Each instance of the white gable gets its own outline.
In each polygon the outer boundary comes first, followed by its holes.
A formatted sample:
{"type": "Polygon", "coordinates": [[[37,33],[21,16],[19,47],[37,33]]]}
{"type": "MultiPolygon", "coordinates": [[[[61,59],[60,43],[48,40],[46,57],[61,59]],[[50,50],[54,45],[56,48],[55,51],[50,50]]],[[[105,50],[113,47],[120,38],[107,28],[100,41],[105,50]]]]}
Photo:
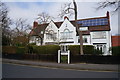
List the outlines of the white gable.
{"type": "Polygon", "coordinates": [[[54,30],[52,31],[57,32],[58,28],[57,27],[52,20],[51,20],[47,27],[46,27],[45,31],[47,31],[54,30]]]}
{"type": "Polygon", "coordinates": [[[74,27],[68,19],[65,19],[61,26],[60,26],[59,30],[59,34],[60,42],[64,42],[65,41],[69,42],[73,42],[73,45],[76,41],[75,42],[76,36],[76,27],[74,27]]]}
{"type": "Polygon", "coordinates": [[[75,28],[68,19],[65,19],[63,23],[61,25],[59,29],[60,31],[64,31],[66,29],[70,29],[68,30],[74,31],[75,28]]]}

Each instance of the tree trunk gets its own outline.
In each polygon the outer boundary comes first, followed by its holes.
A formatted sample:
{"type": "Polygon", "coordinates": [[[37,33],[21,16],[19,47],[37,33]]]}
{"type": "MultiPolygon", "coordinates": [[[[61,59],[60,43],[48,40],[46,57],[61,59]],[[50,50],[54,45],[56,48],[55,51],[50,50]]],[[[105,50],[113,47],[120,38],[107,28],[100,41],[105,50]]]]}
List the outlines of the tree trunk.
{"type": "Polygon", "coordinates": [[[80,54],[83,55],[83,40],[82,35],[82,31],[79,30],[79,27],[77,23],[77,6],[75,0],[73,0],[74,7],[75,17],[75,24],[77,32],[78,36],[79,34],[80,42],[80,54]]]}

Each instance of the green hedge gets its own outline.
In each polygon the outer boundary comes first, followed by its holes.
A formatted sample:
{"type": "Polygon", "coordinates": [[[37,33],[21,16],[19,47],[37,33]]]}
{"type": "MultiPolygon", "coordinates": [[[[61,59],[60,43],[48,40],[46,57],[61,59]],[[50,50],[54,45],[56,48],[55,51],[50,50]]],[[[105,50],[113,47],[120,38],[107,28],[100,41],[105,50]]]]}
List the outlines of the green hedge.
{"type": "Polygon", "coordinates": [[[116,46],[118,47],[112,47],[112,55],[115,56],[120,56],[120,46],[116,46]]]}
{"type": "Polygon", "coordinates": [[[28,50],[30,53],[43,54],[57,54],[59,49],[61,48],[57,45],[45,45],[41,46],[31,45],[31,47],[30,45],[28,50]]]}
{"type": "MultiPolygon", "coordinates": [[[[103,54],[101,50],[95,49],[94,50],[94,46],[90,45],[83,45],[83,53],[89,55],[99,55],[103,54]]],[[[71,52],[72,55],[76,55],[80,54],[80,45],[70,45],[69,48],[71,52]]]]}
{"type": "MultiPolygon", "coordinates": [[[[60,46],[58,45],[47,45],[39,46],[33,45],[29,45],[25,47],[12,47],[14,46],[3,47],[3,52],[6,53],[11,53],[15,54],[15,53],[19,54],[23,54],[27,53],[32,54],[57,54],[58,52],[59,49],[60,51],[60,46]]],[[[98,54],[102,54],[100,50],[96,50],[95,51],[94,46],[90,45],[85,45],[84,44],[83,49],[84,54],[88,54],[91,55],[92,54],[93,55],[98,54]]],[[[80,45],[71,45],[70,44],[69,49],[72,55],[76,55],[80,53],[80,45]]],[[[116,53],[114,52],[114,54],[118,54],[116,53]]]]}
{"type": "Polygon", "coordinates": [[[25,54],[26,52],[26,51],[25,47],[17,47],[16,52],[18,54],[25,54]]]}

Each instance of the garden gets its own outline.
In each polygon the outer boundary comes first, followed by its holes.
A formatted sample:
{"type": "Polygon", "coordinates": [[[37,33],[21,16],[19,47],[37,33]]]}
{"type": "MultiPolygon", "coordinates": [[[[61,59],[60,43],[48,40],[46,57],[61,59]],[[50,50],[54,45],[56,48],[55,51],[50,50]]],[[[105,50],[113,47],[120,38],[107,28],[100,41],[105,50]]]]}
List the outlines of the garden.
{"type": "MultiPolygon", "coordinates": [[[[2,57],[5,58],[15,59],[30,60],[38,60],[42,61],[57,62],[58,58],[58,50],[60,50],[60,46],[58,45],[47,45],[37,46],[33,44],[28,44],[30,45],[23,46],[19,45],[15,46],[3,46],[2,49],[2,57]]],[[[113,47],[109,49],[112,51],[112,55],[105,56],[101,55],[103,54],[101,50],[94,49],[94,46],[90,45],[84,45],[83,48],[84,55],[80,55],[79,52],[80,54],[80,45],[71,45],[69,46],[70,54],[70,63],[95,63],[99,64],[97,63],[106,64],[118,64],[119,62],[118,57],[120,56],[119,49],[120,51],[120,46],[116,47],[113,47]]],[[[61,56],[61,62],[63,63],[67,63],[67,56],[61,56]]]]}

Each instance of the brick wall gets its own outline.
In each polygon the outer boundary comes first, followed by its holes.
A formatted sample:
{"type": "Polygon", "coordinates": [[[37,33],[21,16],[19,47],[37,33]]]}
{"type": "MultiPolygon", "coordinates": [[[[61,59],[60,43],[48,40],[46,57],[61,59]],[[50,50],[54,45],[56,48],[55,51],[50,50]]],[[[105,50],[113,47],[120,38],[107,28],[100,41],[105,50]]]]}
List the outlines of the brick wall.
{"type": "Polygon", "coordinates": [[[120,36],[112,36],[112,46],[120,46],[120,36]]]}

